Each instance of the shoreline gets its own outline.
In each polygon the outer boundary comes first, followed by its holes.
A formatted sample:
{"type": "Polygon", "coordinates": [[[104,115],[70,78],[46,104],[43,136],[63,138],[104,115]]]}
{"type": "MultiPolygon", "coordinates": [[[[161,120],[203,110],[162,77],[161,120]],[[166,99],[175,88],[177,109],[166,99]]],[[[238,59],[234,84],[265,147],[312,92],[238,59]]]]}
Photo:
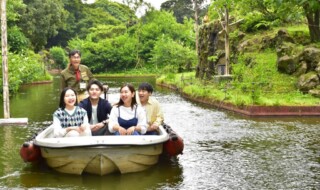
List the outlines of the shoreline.
{"type": "MultiPolygon", "coordinates": [[[[180,95],[184,98],[192,101],[210,106],[212,106],[216,108],[220,108],[243,115],[253,117],[272,117],[279,116],[277,117],[296,116],[320,116],[320,106],[260,106],[256,105],[248,106],[237,106],[233,104],[221,101],[219,101],[207,98],[201,97],[194,98],[187,94],[179,92],[180,95]]],[[[163,83],[157,83],[157,85],[163,87],[178,91],[180,90],[176,86],[163,83]]]]}

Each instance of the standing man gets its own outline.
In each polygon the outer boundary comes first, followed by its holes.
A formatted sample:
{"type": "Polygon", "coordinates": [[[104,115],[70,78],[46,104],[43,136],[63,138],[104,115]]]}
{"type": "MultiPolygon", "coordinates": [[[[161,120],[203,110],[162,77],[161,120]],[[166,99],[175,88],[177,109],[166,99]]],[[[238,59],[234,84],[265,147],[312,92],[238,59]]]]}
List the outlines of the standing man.
{"type": "Polygon", "coordinates": [[[66,87],[70,87],[74,89],[77,92],[78,96],[78,100],[79,102],[86,97],[85,93],[86,91],[86,87],[88,83],[92,78],[93,80],[93,75],[90,70],[87,66],[81,64],[81,54],[79,50],[72,50],[69,54],[69,63],[66,69],[64,69],[61,73],[61,89],[63,89],[66,87]]]}
{"type": "Polygon", "coordinates": [[[91,131],[93,136],[103,135],[107,135],[111,133],[109,132],[108,127],[108,115],[109,115],[112,108],[111,104],[107,100],[100,97],[104,89],[102,84],[97,80],[91,80],[88,85],[87,88],[88,94],[89,92],[89,97],[84,99],[80,102],[79,106],[83,108],[87,111],[88,120],[90,125],[91,131]]]}
{"type": "Polygon", "coordinates": [[[138,92],[140,103],[145,110],[147,115],[147,131],[146,135],[157,135],[159,126],[163,124],[163,119],[164,121],[162,110],[161,110],[159,102],[153,97],[151,97],[151,96],[153,92],[153,88],[150,84],[145,82],[146,83],[141,83],[138,88],[138,92]]]}

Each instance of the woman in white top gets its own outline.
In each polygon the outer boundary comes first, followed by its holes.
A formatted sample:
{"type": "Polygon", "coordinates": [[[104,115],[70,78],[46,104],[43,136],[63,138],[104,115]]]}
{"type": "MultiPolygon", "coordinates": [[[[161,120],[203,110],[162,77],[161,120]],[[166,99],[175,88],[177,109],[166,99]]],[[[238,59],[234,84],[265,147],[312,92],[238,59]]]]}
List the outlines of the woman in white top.
{"type": "Polygon", "coordinates": [[[135,96],[135,90],[132,84],[124,84],[120,89],[120,98],[119,102],[114,105],[111,111],[109,121],[109,128],[110,132],[116,135],[136,135],[145,134],[147,129],[146,114],[144,110],[141,106],[137,104],[135,96]]]}
{"type": "Polygon", "coordinates": [[[91,132],[86,110],[78,106],[76,92],[72,88],[68,87],[61,92],[59,107],[53,114],[54,136],[57,137],[66,137],[87,136],[91,136],[91,132]]]}

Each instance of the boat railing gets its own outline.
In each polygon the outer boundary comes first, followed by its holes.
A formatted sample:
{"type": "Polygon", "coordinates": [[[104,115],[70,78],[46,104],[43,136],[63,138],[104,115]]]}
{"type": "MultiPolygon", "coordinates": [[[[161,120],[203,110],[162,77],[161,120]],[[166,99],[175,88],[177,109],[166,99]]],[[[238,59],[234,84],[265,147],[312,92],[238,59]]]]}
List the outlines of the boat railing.
{"type": "Polygon", "coordinates": [[[163,143],[169,140],[169,135],[165,129],[161,125],[159,128],[159,135],[143,135],[135,136],[131,135],[119,136],[112,135],[98,136],[71,137],[65,137],[53,138],[53,126],[50,126],[39,134],[35,139],[34,143],[39,146],[55,148],[73,147],[82,146],[103,146],[126,145],[149,145],[163,143]]]}

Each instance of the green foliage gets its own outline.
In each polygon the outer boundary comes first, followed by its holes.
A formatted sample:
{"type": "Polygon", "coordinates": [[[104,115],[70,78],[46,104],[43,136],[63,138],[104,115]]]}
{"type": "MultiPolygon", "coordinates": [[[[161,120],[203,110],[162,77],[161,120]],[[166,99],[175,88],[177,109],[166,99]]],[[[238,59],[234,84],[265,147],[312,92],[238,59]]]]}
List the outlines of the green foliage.
{"type": "Polygon", "coordinates": [[[185,22],[185,24],[181,24],[177,23],[174,16],[170,13],[163,11],[154,11],[149,13],[142,19],[142,25],[140,29],[138,29],[138,34],[140,41],[143,45],[140,50],[142,59],[147,60],[151,58],[150,54],[156,43],[158,38],[164,35],[176,41],[180,41],[184,43],[188,46],[194,45],[194,38],[193,27],[190,28],[190,22],[185,22]]]}
{"type": "Polygon", "coordinates": [[[21,19],[19,25],[23,30],[24,34],[29,38],[35,50],[38,51],[42,49],[46,44],[49,37],[53,37],[58,33],[58,29],[64,27],[66,19],[67,13],[63,7],[63,3],[62,0],[48,0],[44,1],[40,0],[34,0],[32,1],[25,1],[27,6],[27,10],[21,15],[21,19]]]}
{"type": "Polygon", "coordinates": [[[7,39],[9,47],[9,51],[12,52],[16,53],[27,50],[29,47],[29,41],[21,31],[21,29],[16,26],[12,26],[14,27],[8,28],[8,39],[7,39]]]}
{"type": "Polygon", "coordinates": [[[82,62],[87,65],[91,68],[93,72],[104,72],[107,70],[120,70],[133,68],[135,66],[136,54],[136,46],[137,42],[135,38],[131,38],[128,34],[124,34],[115,38],[109,39],[100,40],[99,42],[94,42],[87,40],[74,39],[69,42],[69,49],[78,49],[82,51],[82,62]]]}
{"type": "Polygon", "coordinates": [[[107,0],[98,0],[91,6],[95,8],[100,8],[104,11],[108,13],[113,17],[123,23],[127,22],[129,19],[137,17],[135,15],[135,14],[134,10],[131,10],[128,6],[107,0]]]}
{"type": "Polygon", "coordinates": [[[123,25],[116,25],[118,26],[110,25],[97,25],[99,26],[90,28],[90,32],[87,36],[87,39],[94,42],[99,42],[99,40],[103,40],[107,38],[111,39],[121,35],[125,34],[126,30],[126,27],[123,25]]]}
{"type": "Polygon", "coordinates": [[[252,1],[254,0],[231,0],[227,1],[221,0],[216,0],[210,5],[209,12],[209,17],[212,19],[219,19],[223,18],[222,14],[225,8],[228,8],[230,17],[231,16],[234,20],[245,19],[241,27],[243,31],[252,32],[259,30],[265,30],[275,26],[279,26],[285,23],[291,22],[292,23],[298,23],[303,21],[303,12],[301,7],[293,5],[288,1],[270,0],[252,1]]]}
{"type": "Polygon", "coordinates": [[[58,67],[58,68],[62,69],[66,67],[68,62],[68,57],[67,59],[66,53],[64,49],[60,47],[51,47],[49,53],[50,51],[50,57],[58,67]]]}
{"type": "Polygon", "coordinates": [[[271,76],[277,75],[275,64],[276,62],[276,57],[275,53],[271,52],[266,52],[262,54],[252,54],[244,55],[240,57],[237,64],[232,64],[232,74],[234,78],[233,85],[243,93],[246,94],[250,94],[253,103],[257,103],[261,95],[263,90],[271,90],[274,83],[271,76]]]}
{"type": "Polygon", "coordinates": [[[193,4],[192,0],[168,0],[170,1],[166,1],[161,4],[161,10],[164,10],[169,12],[173,12],[174,15],[179,23],[183,23],[184,18],[194,18],[194,15],[193,4]]]}
{"type": "MultiPolygon", "coordinates": [[[[34,53],[30,51],[27,52],[18,54],[9,53],[8,56],[8,67],[9,71],[8,75],[9,81],[9,91],[12,93],[16,93],[19,89],[19,87],[23,84],[44,80],[51,80],[52,78],[45,70],[43,61],[39,54],[34,54],[34,53]]],[[[3,83],[2,81],[3,79],[1,75],[0,84],[0,91],[2,92],[2,85],[3,83]]]]}
{"type": "Polygon", "coordinates": [[[7,1],[7,9],[6,11],[8,27],[9,28],[15,25],[18,20],[20,19],[21,15],[21,13],[25,11],[26,7],[26,6],[23,2],[23,0],[16,0],[12,1],[7,1]]]}
{"type": "Polygon", "coordinates": [[[151,52],[152,58],[150,59],[150,63],[154,64],[156,68],[161,67],[159,68],[164,68],[164,72],[171,72],[175,73],[183,70],[187,68],[186,67],[190,68],[190,67],[195,65],[197,60],[196,57],[196,52],[187,47],[185,47],[181,44],[177,42],[176,42],[169,38],[164,36],[161,37],[155,44],[154,48],[151,52]]]}
{"type": "Polygon", "coordinates": [[[68,49],[78,49],[82,51],[82,62],[90,67],[93,72],[99,73],[109,71],[113,72],[116,71],[131,70],[134,68],[145,68],[156,71],[160,68],[165,68],[166,72],[171,71],[177,72],[178,68],[189,69],[196,64],[196,55],[193,49],[194,45],[193,32],[193,21],[185,19],[184,24],[178,24],[172,14],[166,12],[156,11],[147,14],[142,21],[134,25],[127,29],[124,25],[98,25],[89,29],[90,32],[85,39],[74,38],[68,42],[68,49]],[[165,49],[170,50],[168,54],[162,54],[165,49]]]}

